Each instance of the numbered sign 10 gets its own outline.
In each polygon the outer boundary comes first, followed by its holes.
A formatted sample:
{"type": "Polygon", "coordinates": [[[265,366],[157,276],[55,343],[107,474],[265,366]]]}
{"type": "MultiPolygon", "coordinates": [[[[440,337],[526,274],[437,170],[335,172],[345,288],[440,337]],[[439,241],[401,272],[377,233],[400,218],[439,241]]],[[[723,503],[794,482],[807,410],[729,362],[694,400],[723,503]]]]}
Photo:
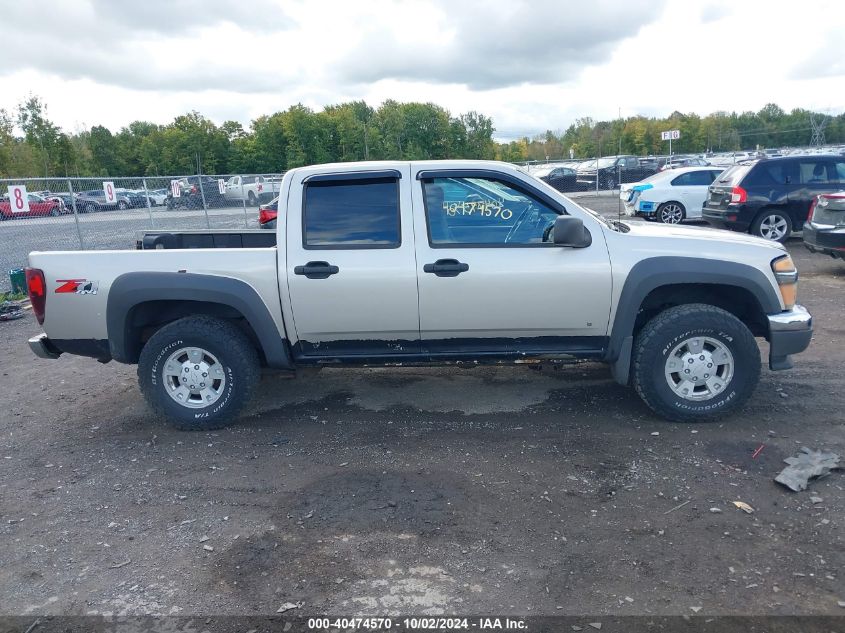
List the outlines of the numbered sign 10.
{"type": "Polygon", "coordinates": [[[171,194],[173,198],[177,198],[181,197],[181,186],[178,180],[171,180],[170,183],[171,194]]]}
{"type": "Polygon", "coordinates": [[[110,181],[104,181],[103,184],[103,188],[105,195],[105,200],[106,204],[115,204],[117,201],[117,195],[115,191],[114,183],[110,181]]]}
{"type": "Polygon", "coordinates": [[[9,201],[12,213],[30,213],[29,201],[27,191],[25,185],[10,185],[8,188],[9,201]]]}

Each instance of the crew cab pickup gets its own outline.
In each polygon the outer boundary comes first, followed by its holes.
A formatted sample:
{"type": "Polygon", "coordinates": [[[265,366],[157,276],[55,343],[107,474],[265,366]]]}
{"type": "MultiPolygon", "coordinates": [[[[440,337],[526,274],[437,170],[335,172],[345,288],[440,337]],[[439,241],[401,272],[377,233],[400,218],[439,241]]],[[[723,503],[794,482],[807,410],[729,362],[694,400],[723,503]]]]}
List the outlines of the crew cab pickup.
{"type": "Polygon", "coordinates": [[[211,429],[233,421],[258,385],[262,366],[284,370],[321,366],[559,362],[583,359],[607,362],[617,383],[632,386],[653,412],[675,421],[710,419],[735,410],[750,396],[762,372],[756,336],[768,340],[771,369],[791,368],[790,356],[806,349],[813,333],[810,314],[796,302],[797,272],[783,245],[744,235],[708,229],[609,221],[575,203],[553,188],[510,164],[482,161],[427,161],[326,164],[292,169],[282,179],[277,231],[200,231],[143,235],[134,251],[31,252],[26,277],[33,310],[45,331],[28,342],[38,357],[57,358],[64,353],[138,365],[139,386],[150,405],[183,429],[211,429]]]}
{"type": "Polygon", "coordinates": [[[278,194],[281,181],[278,177],[260,176],[245,176],[237,175],[229,178],[225,184],[224,196],[227,201],[247,202],[252,206],[270,201],[278,194]]]}

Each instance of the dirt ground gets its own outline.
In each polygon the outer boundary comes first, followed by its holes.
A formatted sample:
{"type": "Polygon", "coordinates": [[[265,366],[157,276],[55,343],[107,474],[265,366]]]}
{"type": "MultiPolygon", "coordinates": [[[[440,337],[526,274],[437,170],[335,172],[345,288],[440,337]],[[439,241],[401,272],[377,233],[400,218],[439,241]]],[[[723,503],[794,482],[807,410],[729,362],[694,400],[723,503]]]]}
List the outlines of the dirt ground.
{"type": "Polygon", "coordinates": [[[741,413],[720,423],[690,425],[656,420],[631,390],[615,385],[604,365],[582,364],[542,373],[529,368],[327,370],[306,378],[264,377],[263,392],[237,427],[210,433],[179,433],[151,415],[138,393],[134,367],[66,356],[55,362],[33,358],[25,340],[40,331],[33,318],[0,324],[0,599],[4,614],[272,614],[285,602],[302,602],[299,614],[646,614],[766,614],[843,614],[845,474],[836,473],[795,494],[772,482],[784,459],[806,445],[845,454],[843,378],[845,263],[807,253],[795,239],[789,244],[802,275],[800,299],[815,315],[815,341],[790,372],[764,371],[755,395],[741,413]],[[752,505],[753,515],[733,507],[736,499],[752,505]]]}

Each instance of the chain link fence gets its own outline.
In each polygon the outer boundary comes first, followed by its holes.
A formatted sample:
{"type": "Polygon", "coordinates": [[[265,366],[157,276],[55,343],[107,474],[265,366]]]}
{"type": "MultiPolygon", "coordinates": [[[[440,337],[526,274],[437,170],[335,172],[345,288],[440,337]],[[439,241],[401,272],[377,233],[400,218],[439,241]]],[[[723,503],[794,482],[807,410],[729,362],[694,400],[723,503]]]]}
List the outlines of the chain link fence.
{"type": "Polygon", "coordinates": [[[37,250],[119,249],[134,248],[135,231],[168,229],[173,230],[258,228],[258,205],[271,202],[280,189],[282,174],[271,174],[235,174],[152,177],[54,178],[10,179],[0,180],[0,293],[11,290],[10,271],[25,267],[29,252],[37,250]]]}

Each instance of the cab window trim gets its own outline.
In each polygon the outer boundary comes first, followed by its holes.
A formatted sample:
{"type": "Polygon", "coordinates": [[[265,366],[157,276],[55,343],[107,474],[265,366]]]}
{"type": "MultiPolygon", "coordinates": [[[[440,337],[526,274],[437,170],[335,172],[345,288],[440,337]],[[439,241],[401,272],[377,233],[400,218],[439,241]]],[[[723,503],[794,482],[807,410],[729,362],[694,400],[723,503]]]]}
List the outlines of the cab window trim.
{"type": "Polygon", "coordinates": [[[403,243],[401,199],[401,177],[395,170],[387,170],[379,172],[350,172],[348,178],[340,174],[322,174],[306,177],[302,182],[303,188],[301,210],[301,237],[303,250],[312,250],[316,251],[331,250],[393,250],[400,249],[403,243]],[[397,241],[389,244],[366,244],[344,243],[320,245],[308,244],[307,239],[306,212],[308,187],[315,185],[326,187],[333,184],[342,185],[347,184],[352,185],[373,184],[366,181],[378,181],[386,183],[392,182],[395,186],[396,192],[396,211],[397,241]],[[366,173],[368,177],[360,177],[360,173],[366,173]]]}
{"type": "Polygon", "coordinates": [[[432,184],[435,178],[482,178],[502,182],[512,187],[524,195],[528,196],[543,204],[558,215],[569,215],[564,206],[542,192],[534,188],[518,178],[492,170],[474,169],[472,170],[425,170],[418,172],[417,179],[420,183],[423,202],[427,242],[431,249],[482,248],[498,248],[502,249],[525,248],[561,248],[552,242],[528,243],[468,243],[464,242],[434,243],[432,239],[427,196],[425,194],[425,184],[432,184]]]}

